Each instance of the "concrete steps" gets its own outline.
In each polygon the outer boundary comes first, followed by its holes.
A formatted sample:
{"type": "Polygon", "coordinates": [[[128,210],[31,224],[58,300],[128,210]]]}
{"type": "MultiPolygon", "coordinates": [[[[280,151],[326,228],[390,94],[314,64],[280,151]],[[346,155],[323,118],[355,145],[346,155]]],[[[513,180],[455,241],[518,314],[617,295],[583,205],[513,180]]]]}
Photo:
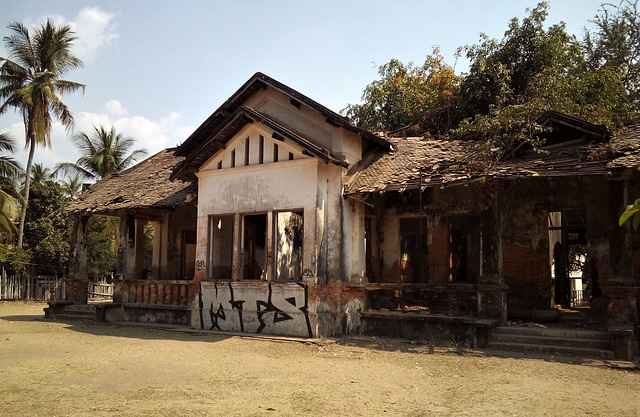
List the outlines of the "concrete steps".
{"type": "Polygon", "coordinates": [[[508,327],[497,327],[490,337],[488,348],[491,349],[546,354],[601,359],[614,359],[610,335],[603,331],[563,329],[555,329],[538,327],[510,326],[508,327]]]}
{"type": "Polygon", "coordinates": [[[76,320],[91,321],[95,321],[96,317],[96,311],[95,306],[91,305],[67,305],[55,312],[54,318],[60,320],[76,320]]]}

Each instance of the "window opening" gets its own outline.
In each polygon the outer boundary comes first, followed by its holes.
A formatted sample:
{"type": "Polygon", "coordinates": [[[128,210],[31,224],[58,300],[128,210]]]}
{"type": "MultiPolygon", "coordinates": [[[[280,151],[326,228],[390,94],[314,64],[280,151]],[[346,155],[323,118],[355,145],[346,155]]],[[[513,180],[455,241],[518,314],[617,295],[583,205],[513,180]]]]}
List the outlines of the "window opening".
{"type": "Polygon", "coordinates": [[[479,279],[480,271],[480,227],[478,218],[474,217],[458,217],[450,219],[449,252],[450,281],[465,282],[474,282],[479,279]]]}
{"type": "Polygon", "coordinates": [[[274,144],[274,149],[273,162],[278,162],[278,145],[276,144],[274,144]]]}
{"type": "Polygon", "coordinates": [[[290,152],[289,153],[289,160],[293,160],[294,158],[294,154],[290,152]]]}
{"type": "Polygon", "coordinates": [[[275,276],[275,280],[298,280],[302,278],[303,262],[303,248],[304,226],[303,211],[295,212],[283,212],[275,213],[275,247],[276,245],[275,276]]]}
{"type": "Polygon", "coordinates": [[[219,161],[217,165],[217,169],[222,169],[222,161],[219,161]]]}
{"type": "Polygon", "coordinates": [[[264,137],[265,136],[261,135],[259,137],[259,164],[263,164],[264,162],[264,137]]]}
{"type": "Polygon", "coordinates": [[[235,158],[236,154],[235,149],[231,151],[231,165],[230,163],[231,168],[234,168],[235,166],[235,158]]]}
{"type": "Polygon", "coordinates": [[[266,251],[267,229],[267,214],[257,214],[255,215],[247,215],[243,216],[243,264],[244,270],[243,279],[266,279],[266,263],[267,255],[266,251]]]}
{"type": "Polygon", "coordinates": [[[425,218],[422,219],[422,225],[419,218],[402,218],[400,221],[400,247],[401,255],[400,259],[401,267],[400,278],[401,282],[415,283],[428,282],[428,233],[427,222],[425,218]]]}
{"type": "Polygon", "coordinates": [[[233,239],[234,219],[234,215],[225,215],[221,216],[211,216],[209,228],[209,246],[210,250],[209,259],[210,268],[209,273],[209,279],[232,279],[233,248],[234,244],[233,239]]]}

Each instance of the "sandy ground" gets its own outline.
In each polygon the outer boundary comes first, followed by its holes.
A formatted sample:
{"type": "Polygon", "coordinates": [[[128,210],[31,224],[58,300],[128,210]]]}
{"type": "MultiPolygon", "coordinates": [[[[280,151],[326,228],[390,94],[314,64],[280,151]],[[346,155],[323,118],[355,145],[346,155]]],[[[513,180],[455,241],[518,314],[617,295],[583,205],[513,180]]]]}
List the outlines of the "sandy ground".
{"type": "Polygon", "coordinates": [[[640,416],[640,371],[608,367],[596,363],[545,358],[516,358],[471,351],[458,352],[450,347],[436,347],[433,353],[422,344],[367,338],[309,343],[179,332],[130,326],[75,322],[61,323],[43,319],[42,303],[0,302],[0,415],[7,416],[306,416],[632,416],[640,416]]]}

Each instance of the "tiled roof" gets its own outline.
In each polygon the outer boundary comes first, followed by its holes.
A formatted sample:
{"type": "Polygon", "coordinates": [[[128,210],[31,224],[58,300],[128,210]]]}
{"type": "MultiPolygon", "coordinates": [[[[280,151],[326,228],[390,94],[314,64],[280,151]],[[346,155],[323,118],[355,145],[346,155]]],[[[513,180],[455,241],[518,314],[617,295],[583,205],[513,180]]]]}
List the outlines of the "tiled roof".
{"type": "Polygon", "coordinates": [[[64,208],[65,212],[74,214],[106,214],[124,210],[147,208],[169,209],[192,201],[197,189],[196,183],[185,183],[181,181],[170,181],[169,177],[173,168],[185,158],[174,156],[175,147],[160,152],[121,173],[95,183],[79,199],[72,202],[64,208]]]}
{"type": "Polygon", "coordinates": [[[496,164],[485,172],[471,172],[460,162],[467,158],[472,159],[474,141],[438,140],[429,140],[421,137],[399,138],[390,139],[394,145],[394,151],[386,153],[378,152],[368,156],[350,170],[345,181],[345,193],[400,191],[411,189],[468,183],[482,179],[501,178],[546,177],[597,175],[604,175],[611,169],[617,167],[640,168],[640,122],[628,127],[627,132],[621,136],[614,138],[608,143],[576,143],[537,152],[529,151],[520,156],[496,164]]]}

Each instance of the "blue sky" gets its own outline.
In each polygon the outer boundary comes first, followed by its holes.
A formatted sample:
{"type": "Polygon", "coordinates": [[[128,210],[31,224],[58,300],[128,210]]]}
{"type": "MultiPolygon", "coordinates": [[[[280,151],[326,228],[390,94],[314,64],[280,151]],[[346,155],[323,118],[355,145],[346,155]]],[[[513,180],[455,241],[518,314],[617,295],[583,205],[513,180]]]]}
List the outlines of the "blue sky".
{"type": "MultiPolygon", "coordinates": [[[[452,64],[456,47],[477,43],[481,31],[500,40],[512,17],[524,18],[526,9],[535,7],[536,1],[507,0],[393,1],[306,1],[275,0],[271,1],[121,0],[99,1],[69,0],[1,0],[0,38],[7,35],[6,25],[15,20],[31,25],[40,23],[48,17],[71,25],[79,38],[73,51],[85,62],[85,68],[67,74],[65,78],[86,84],[86,91],[63,97],[76,119],[76,131],[89,132],[92,125],[115,126],[118,131],[135,138],[151,154],[181,142],[255,72],[260,71],[286,84],[335,111],[339,111],[348,104],[359,102],[364,87],[377,77],[377,67],[394,58],[422,63],[434,46],[439,46],[447,61],[452,64]]],[[[569,33],[582,37],[583,29],[598,12],[602,0],[551,0],[548,24],[565,21],[569,33]]],[[[57,123],[52,134],[53,149],[37,149],[35,161],[50,167],[61,161],[75,161],[78,156],[66,131],[57,123]]],[[[22,120],[14,112],[0,115],[0,132],[11,132],[21,145],[25,140],[22,120]]],[[[469,63],[459,60],[456,71],[464,71],[469,63]]],[[[24,165],[27,156],[22,152],[16,156],[24,165]]],[[[7,57],[3,44],[0,56],[7,57]]]]}

